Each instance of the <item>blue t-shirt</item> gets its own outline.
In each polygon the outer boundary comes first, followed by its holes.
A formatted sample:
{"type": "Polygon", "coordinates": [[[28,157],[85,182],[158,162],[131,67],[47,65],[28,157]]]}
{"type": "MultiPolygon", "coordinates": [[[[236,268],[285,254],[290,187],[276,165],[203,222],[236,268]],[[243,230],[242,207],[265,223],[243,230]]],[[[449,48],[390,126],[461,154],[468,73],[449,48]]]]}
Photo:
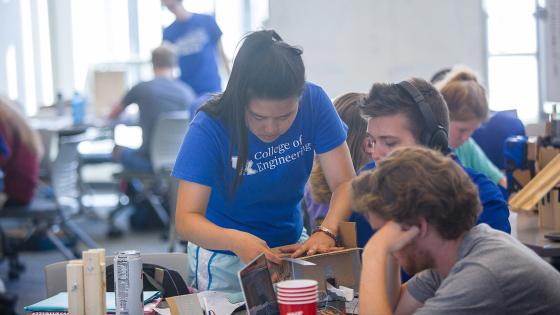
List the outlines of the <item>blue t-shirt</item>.
{"type": "Polygon", "coordinates": [[[180,78],[181,80],[191,86],[198,95],[208,92],[217,92],[221,91],[221,84],[216,61],[216,45],[222,34],[221,30],[212,16],[201,14],[193,14],[188,20],[182,21],[177,20],[163,30],[163,40],[172,43],[176,48],[179,59],[178,62],[181,73],[180,78]]]}
{"type": "MultiPolygon", "coordinates": [[[[471,179],[473,183],[477,186],[479,192],[479,196],[483,209],[476,224],[485,223],[495,229],[503,231],[507,233],[511,233],[511,227],[509,221],[509,209],[505,201],[502,193],[495,184],[484,175],[462,165],[455,155],[452,155],[455,161],[461,166],[471,179]]],[[[361,214],[353,212],[349,220],[356,223],[357,233],[357,241],[359,247],[364,247],[375,231],[371,227],[365,218],[361,214]]],[[[369,168],[363,167],[359,172],[371,170],[375,168],[375,163],[368,163],[369,168]]]]}
{"type": "Polygon", "coordinates": [[[517,118],[516,114],[505,111],[506,112],[497,112],[486,122],[472,134],[472,137],[484,152],[494,165],[501,169],[505,169],[504,162],[504,144],[506,139],[511,136],[521,135],[525,135],[525,129],[523,123],[517,118]]]}
{"type": "Polygon", "coordinates": [[[298,111],[294,121],[289,129],[272,143],[265,143],[248,130],[248,159],[245,173],[237,189],[234,200],[231,199],[231,184],[237,159],[237,147],[230,161],[230,135],[223,123],[204,112],[199,112],[191,123],[177,158],[172,175],[180,179],[211,187],[211,193],[206,212],[206,219],[221,227],[241,230],[252,234],[266,241],[269,247],[273,247],[296,243],[302,232],[303,222],[299,206],[313,163],[314,153],[321,154],[332,150],[344,143],[346,136],[346,129],[326,93],[318,86],[307,83],[303,94],[300,99],[298,111]]]}

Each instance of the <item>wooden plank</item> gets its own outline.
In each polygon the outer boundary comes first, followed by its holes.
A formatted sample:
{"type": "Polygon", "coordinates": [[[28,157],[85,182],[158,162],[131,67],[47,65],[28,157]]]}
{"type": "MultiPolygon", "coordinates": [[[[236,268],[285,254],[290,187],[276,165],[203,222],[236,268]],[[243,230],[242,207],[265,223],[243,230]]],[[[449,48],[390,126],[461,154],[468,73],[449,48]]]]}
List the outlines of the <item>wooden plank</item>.
{"type": "Polygon", "coordinates": [[[543,169],[520,191],[510,199],[509,204],[512,210],[517,211],[530,211],[536,206],[540,199],[544,197],[560,180],[560,153],[543,169]]]}
{"type": "Polygon", "coordinates": [[[66,267],[67,286],[68,298],[68,315],[85,315],[84,289],[83,268],[83,264],[81,260],[71,260],[66,267]]]}
{"type": "Polygon", "coordinates": [[[104,273],[101,269],[106,264],[101,262],[101,258],[104,258],[104,252],[97,250],[89,250],[84,252],[83,251],[84,273],[84,285],[85,307],[85,311],[86,315],[106,315],[105,285],[104,273]]]}

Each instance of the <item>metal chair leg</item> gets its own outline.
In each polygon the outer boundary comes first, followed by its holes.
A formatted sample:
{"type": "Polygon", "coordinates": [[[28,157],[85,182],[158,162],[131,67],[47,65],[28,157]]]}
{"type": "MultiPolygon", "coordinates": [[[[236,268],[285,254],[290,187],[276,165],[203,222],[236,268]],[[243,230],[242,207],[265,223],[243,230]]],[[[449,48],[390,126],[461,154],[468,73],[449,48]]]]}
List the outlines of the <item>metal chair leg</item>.
{"type": "Polygon", "coordinates": [[[99,246],[93,239],[71,220],[66,220],[63,224],[65,228],[67,228],[78,237],[78,239],[84,243],[88,248],[99,248],[99,246]]]}
{"type": "Polygon", "coordinates": [[[156,213],[161,221],[164,225],[164,226],[168,226],[170,223],[170,219],[168,214],[164,207],[162,205],[158,198],[158,197],[151,193],[148,193],[146,197],[148,198],[148,200],[156,213]]]}
{"type": "Polygon", "coordinates": [[[68,260],[75,259],[77,258],[72,251],[68,249],[60,239],[51,228],[50,228],[46,230],[46,234],[49,239],[55,246],[63,255],[68,260]]]}

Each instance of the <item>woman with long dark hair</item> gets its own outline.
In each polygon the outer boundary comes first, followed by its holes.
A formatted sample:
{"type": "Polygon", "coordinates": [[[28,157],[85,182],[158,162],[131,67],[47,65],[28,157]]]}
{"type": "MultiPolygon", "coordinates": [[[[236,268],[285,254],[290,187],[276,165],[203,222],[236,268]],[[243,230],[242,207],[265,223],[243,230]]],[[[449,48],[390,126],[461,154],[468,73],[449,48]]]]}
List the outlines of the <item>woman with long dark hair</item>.
{"type": "Polygon", "coordinates": [[[284,251],[294,251],[294,255],[326,251],[335,246],[335,237],[339,223],[350,215],[350,181],[355,175],[347,144],[345,127],[326,93],[318,86],[305,81],[305,70],[301,55],[302,50],[284,42],[275,31],[257,31],[246,36],[235,58],[230,79],[224,92],[203,105],[191,123],[173,170],[173,175],[180,179],[176,215],[176,228],[182,238],[189,241],[189,284],[201,290],[240,291],[237,273],[246,263],[262,253],[273,262],[280,262],[278,252],[270,249],[282,246],[284,251]],[[309,239],[304,229],[299,204],[312,168],[315,153],[333,192],[330,212],[323,224],[309,239]]]}

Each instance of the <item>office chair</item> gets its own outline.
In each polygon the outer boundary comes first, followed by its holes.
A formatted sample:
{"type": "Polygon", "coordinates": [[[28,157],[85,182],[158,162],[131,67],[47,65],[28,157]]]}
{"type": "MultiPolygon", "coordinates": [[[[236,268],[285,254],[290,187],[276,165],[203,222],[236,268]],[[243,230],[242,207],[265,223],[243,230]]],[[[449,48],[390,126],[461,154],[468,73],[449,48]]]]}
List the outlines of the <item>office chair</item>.
{"type": "Polygon", "coordinates": [[[33,235],[45,235],[66,259],[76,259],[79,255],[75,243],[69,247],[58,235],[61,231],[73,240],[79,240],[89,248],[94,248],[98,247],[97,243],[74,222],[72,218],[79,210],[79,203],[80,193],[78,187],[78,176],[77,172],[78,162],[77,146],[81,137],[62,137],[59,144],[57,157],[51,166],[51,184],[54,198],[36,196],[29,205],[19,206],[5,206],[0,211],[0,217],[4,219],[14,219],[28,227],[22,241],[17,244],[11,243],[9,254],[10,268],[9,274],[10,278],[15,279],[19,277],[19,273],[24,269],[18,259],[19,246],[33,235]]]}
{"type": "MultiPolygon", "coordinates": [[[[163,203],[171,204],[169,192],[171,186],[176,187],[170,174],[172,168],[184,137],[187,131],[190,116],[187,111],[175,111],[160,114],[157,119],[153,130],[150,148],[150,154],[152,165],[152,172],[124,171],[116,175],[119,179],[127,181],[134,179],[139,179],[142,183],[142,191],[134,197],[138,200],[132,200],[136,203],[147,200],[162,224],[166,227],[171,226],[170,217],[163,203]]],[[[114,222],[116,218],[123,210],[129,200],[124,196],[120,199],[119,206],[110,213],[108,237],[117,237],[121,235],[122,231],[116,227],[114,222]]]]}

